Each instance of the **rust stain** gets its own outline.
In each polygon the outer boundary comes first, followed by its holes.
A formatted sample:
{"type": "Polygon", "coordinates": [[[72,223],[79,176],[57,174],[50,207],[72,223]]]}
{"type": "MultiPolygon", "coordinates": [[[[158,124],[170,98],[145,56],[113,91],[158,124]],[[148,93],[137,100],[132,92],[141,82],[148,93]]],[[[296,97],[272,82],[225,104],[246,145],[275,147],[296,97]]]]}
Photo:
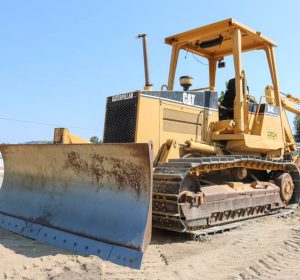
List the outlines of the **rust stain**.
{"type": "MultiPolygon", "coordinates": [[[[148,153],[146,156],[145,151],[145,147],[142,145],[136,144],[135,143],[134,148],[130,148],[130,152],[131,156],[135,158],[136,157],[140,159],[141,163],[142,164],[147,166],[148,164],[149,166],[149,157],[148,153]]],[[[152,161],[151,162],[152,164],[152,161]]]]}
{"type": "Polygon", "coordinates": [[[99,191],[103,183],[104,178],[113,183],[117,187],[119,191],[123,191],[125,186],[131,187],[136,192],[137,196],[139,196],[143,187],[147,188],[144,179],[145,176],[143,167],[133,163],[125,160],[112,157],[105,157],[96,153],[89,154],[88,160],[82,159],[80,153],[73,151],[67,154],[67,158],[65,162],[64,168],[70,168],[74,171],[76,175],[81,176],[83,175],[91,178],[91,183],[99,186],[96,191],[99,191]]]}

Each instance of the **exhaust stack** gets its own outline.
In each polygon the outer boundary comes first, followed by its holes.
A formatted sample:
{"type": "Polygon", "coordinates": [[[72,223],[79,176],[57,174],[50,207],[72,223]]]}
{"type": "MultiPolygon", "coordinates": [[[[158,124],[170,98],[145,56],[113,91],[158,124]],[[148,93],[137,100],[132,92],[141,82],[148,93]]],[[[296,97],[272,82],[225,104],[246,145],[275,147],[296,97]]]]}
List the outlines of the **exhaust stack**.
{"type": "Polygon", "coordinates": [[[149,69],[148,58],[147,38],[147,34],[138,34],[137,37],[138,39],[142,38],[143,42],[143,50],[144,62],[145,80],[145,85],[144,90],[152,90],[152,85],[150,81],[149,69]]]}

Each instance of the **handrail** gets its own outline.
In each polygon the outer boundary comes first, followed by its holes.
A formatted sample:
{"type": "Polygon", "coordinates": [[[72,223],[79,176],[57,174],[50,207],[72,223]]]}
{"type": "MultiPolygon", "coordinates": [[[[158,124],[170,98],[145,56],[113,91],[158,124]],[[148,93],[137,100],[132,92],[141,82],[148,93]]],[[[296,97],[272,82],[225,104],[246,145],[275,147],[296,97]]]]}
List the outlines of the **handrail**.
{"type": "MultiPolygon", "coordinates": [[[[268,98],[265,96],[260,96],[259,106],[258,106],[255,117],[255,121],[257,124],[261,123],[257,120],[258,118],[259,113],[261,106],[262,98],[268,98]]],[[[275,98],[267,97],[273,99],[275,100],[275,98]]]]}

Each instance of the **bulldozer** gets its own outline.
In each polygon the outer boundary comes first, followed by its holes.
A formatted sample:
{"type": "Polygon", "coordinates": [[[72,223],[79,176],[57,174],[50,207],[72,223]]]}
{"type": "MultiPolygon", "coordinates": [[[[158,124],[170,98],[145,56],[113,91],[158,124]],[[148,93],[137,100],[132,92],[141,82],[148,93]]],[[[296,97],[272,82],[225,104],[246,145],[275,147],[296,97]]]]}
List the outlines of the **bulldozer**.
{"type": "Polygon", "coordinates": [[[152,227],[174,232],[191,233],[199,230],[275,213],[292,204],[298,204],[300,197],[300,178],[297,147],[287,116],[286,111],[300,115],[300,100],[292,94],[284,94],[280,92],[275,57],[275,42],[256,31],[231,18],[168,37],[164,41],[172,48],[168,83],[159,90],[153,90],[149,76],[147,38],[145,34],[138,35],[143,41],[145,76],[145,89],[107,97],[103,139],[103,144],[93,144],[72,134],[65,128],[55,129],[54,144],[32,145],[0,145],[4,161],[4,176],[0,194],[0,226],[16,233],[65,249],[84,254],[92,254],[115,263],[133,268],[139,268],[145,251],[150,241],[152,227]],[[242,64],[242,53],[252,51],[264,52],[268,64],[272,84],[266,86],[258,102],[249,92],[245,71],[242,64]],[[209,86],[193,88],[193,78],[187,75],[179,77],[182,90],[174,90],[175,75],[180,51],[188,52],[207,60],[209,86]],[[233,75],[221,99],[216,90],[216,70],[225,66],[224,58],[232,55],[234,63],[233,75]]]}

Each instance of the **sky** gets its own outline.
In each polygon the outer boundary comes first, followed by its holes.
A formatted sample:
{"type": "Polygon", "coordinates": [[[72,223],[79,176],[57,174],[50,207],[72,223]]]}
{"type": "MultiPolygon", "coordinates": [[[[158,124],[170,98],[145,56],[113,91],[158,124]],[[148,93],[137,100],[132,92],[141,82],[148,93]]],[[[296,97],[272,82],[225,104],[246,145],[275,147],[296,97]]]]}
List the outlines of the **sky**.
{"type": "MultiPolygon", "coordinates": [[[[106,97],[143,88],[144,82],[142,43],[134,37],[139,33],[148,33],[150,77],[155,89],[159,90],[162,85],[167,83],[171,48],[163,42],[165,37],[217,21],[232,17],[267,36],[277,42],[276,57],[281,91],[300,95],[299,73],[298,68],[300,60],[297,52],[300,46],[299,25],[300,1],[292,0],[237,1],[167,0],[136,1],[132,0],[121,1],[71,0],[0,0],[0,143],[20,143],[36,140],[52,140],[54,127],[68,127],[72,133],[87,139],[95,135],[102,139],[106,97]]],[[[271,82],[265,57],[259,51],[243,55],[243,67],[246,72],[251,94],[258,98],[264,94],[264,87],[271,82]]],[[[203,87],[208,85],[206,60],[182,52],[180,59],[174,88],[180,90],[178,77],[182,75],[190,75],[194,77],[195,87],[203,87]]],[[[231,58],[226,58],[227,67],[217,71],[217,91],[224,90],[225,82],[234,76],[231,58]]]]}

